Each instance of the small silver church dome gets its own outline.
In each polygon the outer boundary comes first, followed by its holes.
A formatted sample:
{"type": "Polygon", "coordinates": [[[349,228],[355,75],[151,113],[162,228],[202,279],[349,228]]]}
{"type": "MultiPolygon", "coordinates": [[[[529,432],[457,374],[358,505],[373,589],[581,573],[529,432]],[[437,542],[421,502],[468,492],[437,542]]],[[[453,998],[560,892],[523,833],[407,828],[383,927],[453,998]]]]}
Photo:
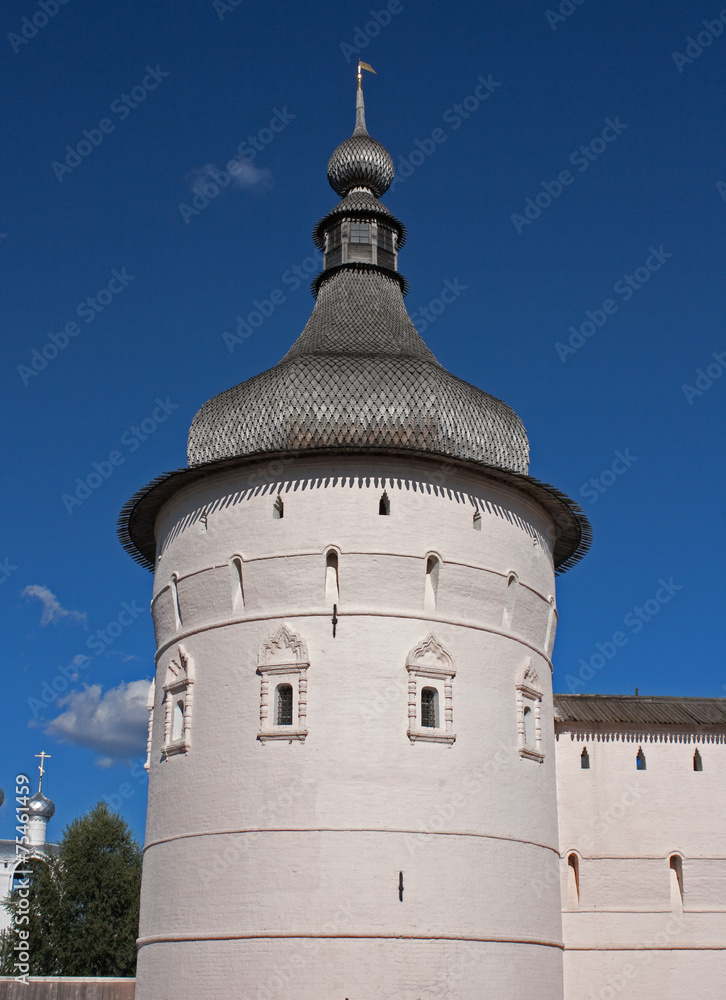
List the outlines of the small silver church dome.
{"type": "Polygon", "coordinates": [[[26,808],[30,816],[42,817],[48,819],[52,818],[55,812],[55,804],[39,791],[32,796],[28,800],[26,808]]]}

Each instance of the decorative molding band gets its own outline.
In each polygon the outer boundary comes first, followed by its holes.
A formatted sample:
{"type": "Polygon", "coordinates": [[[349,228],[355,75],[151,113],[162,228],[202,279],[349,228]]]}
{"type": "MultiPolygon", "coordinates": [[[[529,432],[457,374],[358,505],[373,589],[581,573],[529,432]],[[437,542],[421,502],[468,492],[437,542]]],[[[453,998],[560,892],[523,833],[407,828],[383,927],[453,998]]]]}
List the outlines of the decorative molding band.
{"type": "Polygon", "coordinates": [[[218,836],[255,835],[271,833],[312,833],[335,834],[368,833],[410,836],[440,836],[485,839],[512,843],[548,851],[559,859],[560,855],[557,847],[550,845],[510,836],[471,832],[376,828],[303,828],[284,827],[280,828],[257,828],[237,829],[233,828],[205,831],[195,831],[146,841],[143,848],[144,853],[151,848],[183,840],[218,836]]]}
{"type": "Polygon", "coordinates": [[[568,722],[555,720],[555,734],[557,740],[568,733],[573,742],[606,742],[651,743],[683,743],[722,744],[726,743],[726,727],[715,725],[713,728],[722,732],[709,732],[701,725],[702,732],[695,732],[685,723],[668,725],[661,723],[653,723],[653,728],[646,730],[634,727],[626,728],[621,724],[612,724],[612,728],[603,723],[596,724],[604,728],[579,728],[568,722]],[[674,732],[673,729],[686,729],[688,732],[674,732]]]}
{"type": "MultiPolygon", "coordinates": [[[[259,562],[266,562],[282,559],[287,560],[297,558],[319,558],[324,550],[312,549],[305,551],[255,556],[244,560],[246,566],[259,562]]],[[[409,559],[420,562],[422,556],[401,552],[391,552],[387,550],[345,550],[339,549],[339,556],[364,556],[409,559]]],[[[474,570],[507,580],[510,573],[482,565],[470,563],[454,559],[442,559],[443,564],[474,570]]],[[[229,569],[229,562],[218,564],[211,564],[176,577],[178,582],[188,579],[206,572],[229,569]]],[[[518,580],[518,587],[527,590],[544,603],[550,605],[550,597],[532,586],[518,580]]],[[[169,584],[165,584],[152,596],[151,608],[159,596],[171,589],[169,584]]]]}
{"type": "MultiPolygon", "coordinates": [[[[447,618],[419,613],[374,611],[357,609],[343,609],[342,613],[347,617],[374,617],[384,619],[392,618],[420,621],[424,627],[434,624],[450,625],[493,634],[527,647],[538,656],[553,670],[552,662],[542,649],[522,637],[498,628],[484,625],[462,619],[447,618]]],[[[155,662],[172,646],[194,635],[220,628],[228,627],[233,625],[264,621],[278,621],[294,619],[330,619],[330,611],[327,609],[322,611],[296,610],[230,618],[193,627],[177,633],[157,648],[155,662]]]]}
{"type": "MultiPolygon", "coordinates": [[[[633,853],[618,855],[592,855],[580,854],[577,848],[572,848],[560,855],[563,860],[571,853],[576,853],[584,861],[656,861],[661,862],[666,861],[674,854],[681,853],[677,850],[671,850],[661,855],[638,855],[633,853]]],[[[686,854],[681,855],[690,864],[696,862],[724,862],[724,856],[709,856],[686,854]]],[[[649,910],[644,912],[661,912],[649,910]]],[[[663,912],[671,912],[670,908],[663,912]]]]}
{"type": "Polygon", "coordinates": [[[469,943],[487,943],[512,944],[553,948],[565,951],[565,946],[562,941],[531,937],[515,937],[495,936],[479,937],[464,935],[449,935],[443,934],[431,935],[399,933],[344,933],[268,932],[253,933],[235,932],[211,932],[209,933],[184,933],[149,935],[136,940],[139,948],[152,944],[226,940],[266,940],[289,939],[338,940],[443,941],[459,941],[469,943]]]}
{"type": "Polygon", "coordinates": [[[663,944],[625,945],[610,945],[606,944],[584,945],[566,945],[564,951],[569,952],[594,952],[598,953],[607,951],[620,952],[667,951],[716,951],[723,952],[726,947],[726,940],[719,943],[709,944],[688,944],[682,945],[667,943],[663,944]]]}
{"type": "MultiPolygon", "coordinates": [[[[674,913],[671,908],[660,910],[646,910],[634,908],[629,909],[619,908],[594,908],[580,907],[575,909],[569,908],[563,908],[562,915],[569,914],[584,913],[589,915],[596,914],[630,914],[660,916],[666,915],[673,917],[674,913]]],[[[678,919],[692,915],[709,914],[715,914],[722,915],[726,913],[726,909],[720,909],[692,908],[688,907],[676,915],[678,919]]]]}

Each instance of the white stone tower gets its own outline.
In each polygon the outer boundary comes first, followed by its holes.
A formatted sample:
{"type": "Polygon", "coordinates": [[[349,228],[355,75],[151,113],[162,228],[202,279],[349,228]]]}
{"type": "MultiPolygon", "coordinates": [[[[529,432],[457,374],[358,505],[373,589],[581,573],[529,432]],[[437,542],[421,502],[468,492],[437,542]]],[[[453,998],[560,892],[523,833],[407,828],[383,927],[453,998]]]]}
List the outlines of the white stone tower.
{"type": "Polygon", "coordinates": [[[342,200],[313,231],[325,265],[314,284],[316,306],[304,331],[278,365],[206,402],[193,421],[188,443],[189,467],[153,481],[125,506],[119,528],[130,554],[156,574],[152,607],[158,647],[150,745],[150,784],[140,928],[137,1000],[198,1000],[203,997],[285,1000],[443,1000],[562,1000],[562,960],[551,668],[556,616],[554,578],[587,550],[590,526],[575,503],[528,476],[528,444],[522,422],[507,405],[448,373],[423,344],[405,310],[398,256],[406,230],[379,200],[393,179],[392,158],[366,131],[359,78],[355,132],[332,153],[327,176],[342,200]]]}

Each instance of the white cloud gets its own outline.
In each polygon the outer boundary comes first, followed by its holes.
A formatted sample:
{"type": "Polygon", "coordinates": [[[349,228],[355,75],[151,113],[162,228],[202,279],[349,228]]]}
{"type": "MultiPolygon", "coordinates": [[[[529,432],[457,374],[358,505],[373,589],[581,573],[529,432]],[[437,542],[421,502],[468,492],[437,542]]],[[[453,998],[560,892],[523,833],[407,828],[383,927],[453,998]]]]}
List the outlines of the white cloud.
{"type": "Polygon", "coordinates": [[[214,164],[208,163],[190,173],[191,188],[194,193],[213,198],[228,187],[249,190],[269,190],[273,185],[272,173],[269,169],[256,167],[248,160],[243,157],[239,156],[229,161],[222,172],[214,164]]]}
{"type": "Polygon", "coordinates": [[[76,611],[63,608],[58,599],[48,588],[42,585],[28,585],[22,592],[22,596],[34,597],[40,600],[43,606],[41,621],[41,626],[45,627],[49,624],[56,624],[65,618],[82,622],[86,622],[86,613],[76,611]]]}
{"type": "Polygon", "coordinates": [[[46,725],[45,733],[66,742],[90,748],[102,756],[98,763],[103,766],[130,761],[144,755],[146,750],[148,714],[146,704],[149,691],[149,680],[136,680],[102,692],[101,684],[85,685],[83,690],[74,691],[59,701],[59,706],[66,710],[46,725]]]}

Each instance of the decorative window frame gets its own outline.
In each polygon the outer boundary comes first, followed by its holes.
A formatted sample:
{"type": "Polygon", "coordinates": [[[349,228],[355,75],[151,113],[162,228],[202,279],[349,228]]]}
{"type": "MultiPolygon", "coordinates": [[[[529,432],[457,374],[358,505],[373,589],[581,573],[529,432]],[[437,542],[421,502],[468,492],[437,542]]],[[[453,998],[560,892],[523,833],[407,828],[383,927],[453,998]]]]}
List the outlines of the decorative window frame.
{"type": "Polygon", "coordinates": [[[537,674],[528,657],[522,670],[520,680],[516,687],[517,722],[518,748],[520,757],[533,760],[541,763],[545,757],[542,751],[541,726],[541,711],[542,693],[537,674]],[[526,708],[530,708],[534,716],[534,733],[535,745],[531,746],[526,743],[525,736],[525,724],[524,713],[526,708]]]}
{"type": "Polygon", "coordinates": [[[452,657],[445,650],[431,632],[426,638],[409,652],[406,661],[406,669],[408,673],[408,736],[411,743],[422,742],[439,743],[451,745],[457,739],[453,727],[453,697],[452,693],[453,679],[456,674],[452,657]],[[435,728],[421,726],[421,692],[424,687],[433,687],[438,691],[439,713],[439,726],[435,728]]]}
{"type": "Polygon", "coordinates": [[[191,745],[191,725],[194,677],[193,666],[191,661],[180,645],[175,656],[170,660],[166,672],[166,679],[163,689],[165,693],[164,700],[165,709],[163,754],[165,758],[178,754],[189,752],[191,745]],[[173,717],[174,707],[178,700],[184,701],[182,735],[177,740],[172,740],[173,717]]]}
{"type": "Polygon", "coordinates": [[[261,677],[260,700],[260,729],[256,738],[263,744],[270,741],[304,742],[307,735],[307,672],[309,663],[306,645],[303,639],[283,625],[275,634],[262,644],[258,659],[257,674],[261,677]],[[277,684],[290,683],[293,694],[293,719],[297,718],[297,725],[277,725],[274,717],[275,707],[274,694],[277,684]]]}
{"type": "Polygon", "coordinates": [[[149,773],[151,764],[151,756],[153,729],[153,716],[155,704],[156,681],[152,679],[149,690],[146,705],[148,714],[147,735],[147,747],[146,760],[143,768],[149,773]]]}

